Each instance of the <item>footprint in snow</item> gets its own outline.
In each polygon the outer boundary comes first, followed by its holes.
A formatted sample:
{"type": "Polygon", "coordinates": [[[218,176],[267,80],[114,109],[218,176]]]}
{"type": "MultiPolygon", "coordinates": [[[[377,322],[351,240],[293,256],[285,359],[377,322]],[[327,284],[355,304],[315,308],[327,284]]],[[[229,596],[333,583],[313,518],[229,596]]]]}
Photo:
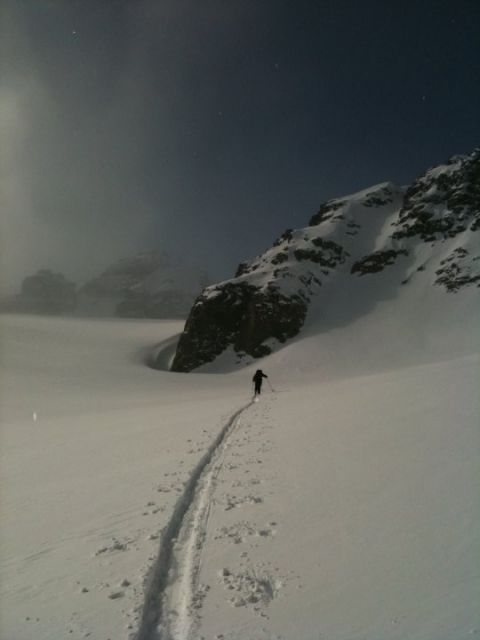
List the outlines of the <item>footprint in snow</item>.
{"type": "Polygon", "coordinates": [[[276,531],[272,526],[267,526],[260,528],[247,521],[242,521],[230,526],[224,526],[218,529],[214,539],[225,539],[234,544],[245,543],[248,538],[255,537],[268,538],[276,535],[276,531]]]}
{"type": "Polygon", "coordinates": [[[224,497],[226,506],[224,507],[225,511],[233,509],[246,504],[258,504],[263,503],[263,497],[250,495],[241,498],[234,496],[226,495],[224,497]]]}
{"type": "Polygon", "coordinates": [[[121,542],[115,538],[112,538],[112,544],[108,546],[103,547],[96,551],[94,555],[97,556],[106,553],[112,553],[116,551],[124,551],[128,550],[128,543],[132,541],[129,540],[125,542],[121,542]]]}
{"type": "Polygon", "coordinates": [[[228,591],[234,592],[228,600],[235,607],[252,607],[259,615],[264,615],[263,609],[276,597],[283,584],[282,580],[263,571],[259,572],[255,570],[247,570],[236,573],[231,572],[228,568],[223,568],[220,573],[220,579],[228,591]]]}

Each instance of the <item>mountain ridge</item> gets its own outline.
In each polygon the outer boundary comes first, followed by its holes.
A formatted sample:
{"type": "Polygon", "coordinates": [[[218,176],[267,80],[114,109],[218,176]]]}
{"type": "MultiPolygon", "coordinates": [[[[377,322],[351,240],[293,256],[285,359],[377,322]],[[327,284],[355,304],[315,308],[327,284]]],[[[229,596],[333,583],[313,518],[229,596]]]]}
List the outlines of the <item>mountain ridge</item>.
{"type": "Polygon", "coordinates": [[[98,276],[87,282],[78,292],[80,313],[99,313],[124,317],[166,318],[177,317],[185,317],[193,301],[208,281],[206,273],[175,260],[165,251],[152,250],[140,252],[130,257],[120,259],[108,267],[98,276]]]}
{"type": "Polygon", "coordinates": [[[480,250],[477,231],[480,227],[480,149],[466,156],[455,156],[445,163],[429,169],[409,186],[397,186],[390,182],[384,182],[352,194],[323,203],[304,229],[288,229],[261,255],[239,265],[234,278],[207,287],[195,301],[178,344],[171,370],[185,372],[212,362],[229,348],[239,360],[263,357],[299,334],[308,316],[312,301],[335,305],[334,282],[355,292],[355,282],[364,278],[375,278],[379,288],[389,287],[393,298],[399,294],[400,289],[423,276],[423,288],[440,287],[449,294],[480,286],[480,250]]]}
{"type": "Polygon", "coordinates": [[[7,312],[30,313],[35,314],[102,317],[147,318],[160,318],[185,317],[195,299],[208,282],[208,277],[204,271],[197,269],[171,257],[166,251],[155,249],[138,252],[131,256],[119,259],[111,264],[98,275],[79,287],[65,278],[62,273],[56,273],[48,269],[40,269],[34,274],[25,278],[18,294],[0,301],[0,309],[7,312]]]}

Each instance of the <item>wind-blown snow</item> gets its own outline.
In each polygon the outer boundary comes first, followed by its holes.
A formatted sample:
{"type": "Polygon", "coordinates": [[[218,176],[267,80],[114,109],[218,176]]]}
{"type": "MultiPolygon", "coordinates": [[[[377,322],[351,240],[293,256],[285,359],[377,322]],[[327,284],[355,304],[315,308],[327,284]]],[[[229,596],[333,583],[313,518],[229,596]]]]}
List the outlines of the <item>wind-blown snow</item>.
{"type": "Polygon", "coordinates": [[[181,322],[76,320],[2,316],[1,589],[1,637],[8,640],[99,639],[135,637],[145,616],[154,623],[143,625],[142,640],[214,638],[228,640],[355,640],[360,639],[466,640],[480,633],[479,597],[479,433],[477,304],[474,289],[453,295],[436,288],[419,304],[423,292],[412,285],[389,303],[364,308],[361,297],[339,299],[334,316],[325,309],[312,310],[302,335],[263,361],[236,373],[190,375],[151,370],[144,365],[155,344],[167,365],[181,322]],[[259,403],[250,404],[252,371],[260,365],[269,376],[259,403]],[[354,322],[342,322],[342,307],[359,305],[354,322]],[[166,563],[163,551],[170,544],[174,556],[166,563]],[[166,569],[170,582],[155,581],[166,569]],[[154,619],[157,602],[162,617],[154,619]]]}

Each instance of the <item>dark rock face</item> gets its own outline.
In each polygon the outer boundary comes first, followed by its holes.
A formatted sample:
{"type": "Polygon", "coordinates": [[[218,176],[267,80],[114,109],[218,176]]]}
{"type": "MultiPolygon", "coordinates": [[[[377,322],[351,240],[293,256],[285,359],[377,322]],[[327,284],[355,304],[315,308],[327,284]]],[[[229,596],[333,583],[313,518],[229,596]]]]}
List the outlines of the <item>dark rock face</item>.
{"type": "Polygon", "coordinates": [[[290,229],[285,230],[281,236],[273,243],[273,247],[278,246],[285,242],[288,243],[292,240],[293,234],[293,229],[288,228],[290,229]]]}
{"type": "Polygon", "coordinates": [[[309,226],[316,226],[322,223],[331,219],[336,211],[344,206],[345,201],[341,200],[330,200],[320,206],[319,211],[313,216],[311,218],[309,222],[309,226]]]}
{"type": "Polygon", "coordinates": [[[264,342],[272,339],[282,343],[298,334],[304,322],[311,297],[322,284],[322,279],[326,277],[348,258],[349,254],[341,245],[331,240],[324,239],[311,230],[295,237],[293,230],[288,229],[274,244],[272,249],[250,263],[241,263],[233,280],[207,288],[197,300],[191,311],[179,343],[172,367],[174,371],[188,371],[213,360],[230,345],[237,354],[261,357],[269,354],[272,348],[264,342]]]}
{"type": "MultiPolygon", "coordinates": [[[[474,284],[480,288],[480,273],[473,273],[472,267],[466,260],[469,253],[466,249],[460,247],[456,249],[445,259],[440,262],[441,268],[435,272],[437,276],[435,283],[444,286],[449,292],[457,292],[465,286],[474,284]]],[[[476,262],[480,261],[480,255],[472,259],[476,262]]]]}
{"type": "Polygon", "coordinates": [[[445,239],[454,237],[469,228],[473,231],[480,229],[480,148],[459,163],[458,169],[448,172],[437,174],[430,172],[415,182],[406,192],[404,204],[400,212],[397,224],[398,229],[393,233],[392,238],[396,240],[418,236],[425,242],[430,242],[441,238],[445,239]]]}
{"type": "Polygon", "coordinates": [[[349,255],[349,253],[345,250],[336,242],[317,237],[311,239],[311,244],[314,245],[315,249],[298,249],[294,251],[295,258],[300,261],[305,260],[309,260],[322,266],[333,269],[339,264],[343,264],[349,255]]]}
{"type": "Polygon", "coordinates": [[[289,256],[287,251],[282,251],[272,258],[271,263],[274,264],[280,264],[289,260],[289,256]]]}
{"type": "Polygon", "coordinates": [[[402,249],[400,250],[391,250],[378,251],[371,254],[354,263],[351,268],[351,274],[357,273],[361,275],[376,273],[382,271],[385,267],[394,264],[395,260],[398,255],[408,255],[408,251],[402,249]]]}
{"type": "Polygon", "coordinates": [[[393,202],[392,192],[389,187],[385,187],[379,191],[378,191],[367,194],[362,206],[369,207],[377,207],[386,205],[393,202]]]}
{"type": "Polygon", "coordinates": [[[231,344],[237,353],[249,354],[254,357],[261,357],[270,353],[270,348],[262,343],[268,338],[275,338],[281,343],[297,334],[304,321],[308,305],[300,295],[287,297],[272,288],[261,291],[256,287],[241,283],[228,283],[211,291],[209,295],[200,295],[192,309],[179,343],[172,367],[173,371],[186,372],[213,360],[231,344]]]}
{"type": "Polygon", "coordinates": [[[47,269],[42,269],[35,274],[24,279],[21,288],[21,293],[11,302],[12,310],[28,313],[35,313],[53,315],[68,314],[74,311],[76,304],[76,285],[72,282],[68,281],[61,273],[55,273],[47,269]]]}

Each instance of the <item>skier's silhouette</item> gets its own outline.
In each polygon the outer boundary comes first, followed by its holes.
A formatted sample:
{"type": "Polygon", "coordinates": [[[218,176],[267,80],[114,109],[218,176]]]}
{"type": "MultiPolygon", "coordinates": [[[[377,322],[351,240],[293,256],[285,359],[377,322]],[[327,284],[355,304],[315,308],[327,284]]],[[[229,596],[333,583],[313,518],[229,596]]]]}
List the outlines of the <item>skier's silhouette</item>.
{"type": "Polygon", "coordinates": [[[259,395],[261,393],[261,389],[263,380],[263,378],[268,378],[268,376],[267,375],[263,373],[261,369],[258,369],[254,375],[253,377],[254,387],[254,393],[255,395],[259,395]]]}

